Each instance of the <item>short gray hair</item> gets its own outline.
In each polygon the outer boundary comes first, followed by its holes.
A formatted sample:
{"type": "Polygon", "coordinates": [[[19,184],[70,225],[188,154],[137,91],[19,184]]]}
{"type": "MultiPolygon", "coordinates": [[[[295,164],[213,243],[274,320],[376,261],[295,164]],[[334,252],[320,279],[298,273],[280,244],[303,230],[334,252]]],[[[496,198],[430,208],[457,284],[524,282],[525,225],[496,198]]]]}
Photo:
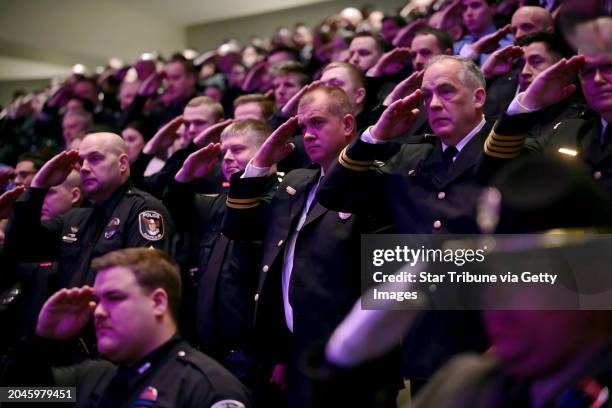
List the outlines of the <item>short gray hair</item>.
{"type": "Polygon", "coordinates": [[[439,55],[430,59],[426,65],[425,70],[426,70],[434,64],[448,60],[454,61],[460,64],[462,68],[460,75],[460,79],[463,84],[474,89],[479,88],[486,89],[486,81],[481,70],[473,61],[460,56],[452,55],[439,55]]]}

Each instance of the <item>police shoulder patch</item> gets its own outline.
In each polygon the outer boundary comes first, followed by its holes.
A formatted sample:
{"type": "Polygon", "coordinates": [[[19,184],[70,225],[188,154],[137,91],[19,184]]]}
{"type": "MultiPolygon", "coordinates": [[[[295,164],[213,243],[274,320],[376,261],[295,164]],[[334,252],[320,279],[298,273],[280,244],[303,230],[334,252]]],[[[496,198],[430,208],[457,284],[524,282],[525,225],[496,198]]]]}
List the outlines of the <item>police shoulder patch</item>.
{"type": "Polygon", "coordinates": [[[163,216],[159,213],[155,211],[144,211],[139,214],[139,230],[141,235],[146,239],[150,241],[156,241],[161,240],[164,236],[164,225],[163,216]]]}
{"type": "Polygon", "coordinates": [[[222,400],[215,403],[210,407],[213,408],[245,408],[245,406],[243,403],[236,400],[222,400]]]}

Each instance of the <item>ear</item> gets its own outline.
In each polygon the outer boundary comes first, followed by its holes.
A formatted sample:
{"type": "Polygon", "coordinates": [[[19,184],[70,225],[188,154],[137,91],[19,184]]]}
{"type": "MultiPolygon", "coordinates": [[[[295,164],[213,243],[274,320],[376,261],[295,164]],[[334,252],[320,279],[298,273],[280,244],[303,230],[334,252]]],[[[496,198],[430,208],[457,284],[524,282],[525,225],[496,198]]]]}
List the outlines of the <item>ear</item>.
{"type": "Polygon", "coordinates": [[[122,174],[126,172],[129,172],[129,159],[127,154],[124,153],[119,156],[119,160],[120,170],[122,174]]]}
{"type": "Polygon", "coordinates": [[[364,100],[366,96],[366,89],[364,88],[359,88],[357,91],[357,97],[356,95],[355,105],[357,105],[361,104],[364,100]]]}
{"type": "Polygon", "coordinates": [[[453,50],[450,48],[448,48],[443,51],[443,55],[453,55],[453,50]]]}
{"type": "Polygon", "coordinates": [[[347,136],[349,141],[352,138],[355,132],[355,120],[354,116],[350,114],[346,114],[343,118],[343,124],[345,136],[347,136]]]}
{"type": "Polygon", "coordinates": [[[477,88],[474,93],[474,95],[475,107],[478,109],[482,109],[484,105],[486,97],[486,91],[482,88],[477,88]]]}
{"type": "Polygon", "coordinates": [[[169,307],[168,302],[168,296],[165,290],[161,288],[157,288],[152,292],[150,296],[153,303],[154,312],[155,316],[159,316],[160,317],[164,315],[168,311],[169,307]]]}
{"type": "Polygon", "coordinates": [[[74,206],[79,203],[81,202],[82,194],[81,190],[77,187],[73,187],[73,188],[71,191],[71,202],[72,206],[74,206]]]}

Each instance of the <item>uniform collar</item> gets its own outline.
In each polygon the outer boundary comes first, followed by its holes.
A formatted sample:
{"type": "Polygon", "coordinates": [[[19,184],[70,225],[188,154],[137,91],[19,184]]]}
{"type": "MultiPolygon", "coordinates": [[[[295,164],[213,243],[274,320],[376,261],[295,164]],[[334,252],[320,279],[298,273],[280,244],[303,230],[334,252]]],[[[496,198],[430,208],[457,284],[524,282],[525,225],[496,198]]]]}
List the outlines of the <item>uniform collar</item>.
{"type": "Polygon", "coordinates": [[[125,183],[118,188],[110,197],[101,204],[95,204],[95,208],[102,210],[106,216],[110,217],[121,199],[130,188],[135,188],[130,178],[125,183]]]}
{"type": "MultiPolygon", "coordinates": [[[[458,142],[455,146],[457,150],[458,155],[461,151],[469,142],[474,136],[480,132],[486,123],[486,121],[483,117],[478,125],[474,128],[464,137],[458,142]]],[[[442,151],[445,151],[449,146],[443,143],[442,144],[442,151]]]]}

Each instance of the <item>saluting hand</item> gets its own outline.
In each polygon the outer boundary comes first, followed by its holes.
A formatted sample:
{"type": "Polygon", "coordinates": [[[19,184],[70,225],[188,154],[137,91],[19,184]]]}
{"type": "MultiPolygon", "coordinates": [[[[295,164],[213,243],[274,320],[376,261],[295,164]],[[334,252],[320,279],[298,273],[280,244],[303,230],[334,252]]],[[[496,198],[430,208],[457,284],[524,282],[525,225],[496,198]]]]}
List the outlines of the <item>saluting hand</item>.
{"type": "Polygon", "coordinates": [[[294,143],[288,143],[289,138],[293,135],[298,127],[298,120],[297,116],[293,116],[275,130],[267,139],[260,148],[252,162],[255,167],[270,167],[279,162],[289,155],[295,148],[294,143]]]}
{"type": "Polygon", "coordinates": [[[91,317],[96,306],[92,288],[88,286],[84,286],[80,288],[62,289],[57,292],[48,299],[43,306],[39,314],[36,330],[36,334],[41,337],[58,340],[67,340],[76,336],[85,326],[91,317]]]}
{"type": "Polygon", "coordinates": [[[148,141],[143,149],[143,153],[150,155],[156,155],[172,146],[172,145],[178,136],[177,132],[179,128],[183,123],[183,116],[179,115],[159,129],[152,139],[148,141]]]}
{"type": "Polygon", "coordinates": [[[416,116],[418,115],[419,111],[417,107],[423,97],[422,91],[418,89],[406,97],[398,100],[385,109],[378,121],[371,130],[371,134],[374,139],[383,141],[387,141],[400,136],[410,129],[416,116]]]}
{"type": "Polygon", "coordinates": [[[482,67],[483,73],[486,79],[491,79],[509,73],[512,69],[513,63],[515,59],[523,55],[523,51],[521,47],[512,45],[509,45],[496,51],[486,60],[482,67]]]}
{"type": "Polygon", "coordinates": [[[225,128],[234,122],[234,119],[228,119],[221,122],[216,123],[208,127],[197,136],[194,138],[193,143],[200,147],[206,146],[210,143],[215,143],[219,142],[221,134],[225,128]]]}
{"type": "Polygon", "coordinates": [[[322,85],[323,84],[320,80],[316,80],[302,87],[294,96],[289,99],[281,109],[281,115],[286,118],[296,115],[299,103],[300,100],[305,93],[310,90],[322,85]]]}
{"type": "Polygon", "coordinates": [[[386,97],[383,103],[384,106],[388,106],[396,101],[409,95],[421,87],[424,70],[413,72],[409,77],[408,77],[396,85],[392,92],[386,97]]]}
{"type": "Polygon", "coordinates": [[[182,183],[188,183],[206,176],[210,173],[217,161],[221,150],[221,143],[210,143],[209,145],[189,155],[181,168],[177,173],[175,177],[175,181],[182,183]]]}
{"type": "Polygon", "coordinates": [[[49,188],[61,184],[67,178],[71,171],[75,170],[80,159],[79,154],[77,150],[69,150],[67,151],[62,151],[51,159],[37,172],[32,181],[31,187],[40,188],[49,188]]]}
{"type": "Polygon", "coordinates": [[[14,203],[25,190],[25,186],[18,186],[0,195],[0,219],[4,219],[9,217],[11,212],[12,207],[14,203]]]}

